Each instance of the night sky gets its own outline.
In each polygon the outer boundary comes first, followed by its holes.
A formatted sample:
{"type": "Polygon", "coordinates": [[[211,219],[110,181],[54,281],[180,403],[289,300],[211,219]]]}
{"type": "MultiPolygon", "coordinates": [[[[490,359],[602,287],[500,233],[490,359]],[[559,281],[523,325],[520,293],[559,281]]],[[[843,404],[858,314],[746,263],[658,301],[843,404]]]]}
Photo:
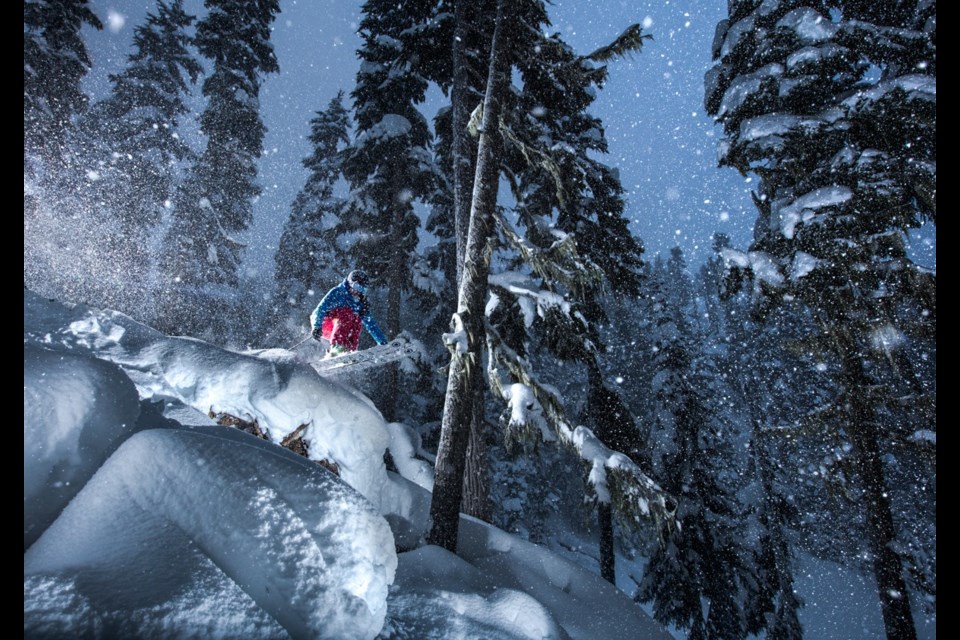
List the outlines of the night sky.
{"type": "MultiPolygon", "coordinates": [[[[554,27],[578,52],[587,53],[617,37],[629,24],[640,22],[653,37],[637,55],[610,63],[611,77],[592,109],[605,123],[611,153],[605,162],[619,168],[628,199],[628,214],[650,257],[679,243],[694,266],[709,256],[713,232],[727,232],[738,246],[748,245],[755,212],[749,194],[752,184],[731,169],[716,169],[716,137],[720,132],[703,110],[703,75],[710,65],[710,47],[716,23],[724,16],[724,2],[662,1],[649,3],[623,0],[558,0],[549,8],[554,27]]],[[[354,53],[361,42],[356,34],[360,3],[340,0],[281,0],[282,13],[277,17],[273,40],[281,71],[267,78],[261,93],[262,115],[269,130],[259,171],[264,193],[255,206],[255,221],[249,237],[248,266],[251,275],[272,270],[273,254],[292,201],[307,176],[299,161],[308,154],[308,123],[316,110],[324,108],[339,89],[351,90],[359,64],[354,53]]],[[[103,32],[86,31],[95,66],[86,87],[99,98],[109,89],[105,74],[121,69],[129,52],[133,28],[142,20],[151,2],[92,0],[94,10],[106,24],[103,32]]],[[[431,119],[443,97],[434,89],[423,109],[431,119]]],[[[200,0],[187,1],[187,11],[203,14],[200,0]]],[[[184,123],[185,135],[197,129],[192,119],[184,123]]],[[[200,149],[201,140],[191,140],[200,149]]]]}

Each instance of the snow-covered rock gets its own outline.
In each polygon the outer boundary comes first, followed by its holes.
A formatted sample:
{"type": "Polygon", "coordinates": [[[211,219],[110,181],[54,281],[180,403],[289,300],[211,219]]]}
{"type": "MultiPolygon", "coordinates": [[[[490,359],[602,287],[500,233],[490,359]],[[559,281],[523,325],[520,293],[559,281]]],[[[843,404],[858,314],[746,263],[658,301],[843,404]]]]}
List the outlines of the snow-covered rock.
{"type": "Polygon", "coordinates": [[[82,353],[63,353],[49,350],[32,343],[24,343],[24,454],[23,471],[24,493],[24,549],[28,548],[53,521],[115,449],[138,428],[139,400],[134,385],[118,366],[82,353]]]}
{"type": "Polygon", "coordinates": [[[49,635],[58,628],[105,638],[124,630],[157,630],[157,636],[194,635],[214,624],[213,636],[229,636],[237,629],[249,629],[252,636],[272,634],[273,619],[294,638],[372,638],[380,632],[386,613],[387,592],[398,564],[390,527],[369,502],[330,473],[303,458],[238,431],[215,427],[145,430],[126,440],[25,555],[25,635],[49,635]],[[237,606],[222,629],[207,609],[222,600],[237,606]]]}

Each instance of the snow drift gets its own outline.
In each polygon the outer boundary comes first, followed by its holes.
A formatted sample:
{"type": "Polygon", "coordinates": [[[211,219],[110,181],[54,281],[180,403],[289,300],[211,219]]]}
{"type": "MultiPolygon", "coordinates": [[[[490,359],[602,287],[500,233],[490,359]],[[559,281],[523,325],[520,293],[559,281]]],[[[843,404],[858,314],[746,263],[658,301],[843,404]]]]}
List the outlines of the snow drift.
{"type": "Polygon", "coordinates": [[[93,310],[79,305],[70,310],[25,291],[24,306],[25,338],[39,341],[48,349],[89,354],[119,364],[133,380],[141,398],[173,399],[202,413],[226,413],[258,424],[276,444],[305,424],[302,438],[307,443],[310,459],[336,461],[342,478],[379,508],[388,480],[382,456],[391,439],[381,415],[365,396],[320,376],[291,352],[271,352],[267,358],[235,353],[192,338],[169,337],[118,312],[93,310]]]}
{"type": "Polygon", "coordinates": [[[81,353],[57,353],[32,344],[24,344],[24,466],[24,550],[28,548],[52,522],[122,441],[134,433],[139,413],[139,400],[133,384],[117,366],[81,353]]]}
{"type": "MultiPolygon", "coordinates": [[[[380,631],[386,614],[387,589],[394,577],[397,560],[390,528],[369,503],[333,475],[302,458],[240,432],[219,427],[147,430],[126,441],[25,555],[25,634],[38,636],[55,629],[63,614],[37,604],[53,600],[53,594],[67,589],[81,606],[69,628],[123,631],[149,628],[158,608],[166,613],[165,634],[193,629],[197,611],[163,609],[161,605],[197,588],[202,581],[214,582],[215,566],[293,637],[372,638],[380,631]]],[[[270,625],[256,615],[248,623],[254,630],[270,625]]]]}

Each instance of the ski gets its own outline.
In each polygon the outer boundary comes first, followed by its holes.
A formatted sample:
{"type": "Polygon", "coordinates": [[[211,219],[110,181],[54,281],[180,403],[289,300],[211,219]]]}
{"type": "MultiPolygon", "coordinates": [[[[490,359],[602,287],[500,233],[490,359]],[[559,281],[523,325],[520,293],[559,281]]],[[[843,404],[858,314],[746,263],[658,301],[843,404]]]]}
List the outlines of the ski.
{"type": "Polygon", "coordinates": [[[415,346],[408,340],[404,338],[397,338],[386,344],[355,352],[311,362],[311,366],[319,373],[324,374],[347,372],[353,373],[392,362],[408,356],[414,356],[417,351],[415,346]]]}

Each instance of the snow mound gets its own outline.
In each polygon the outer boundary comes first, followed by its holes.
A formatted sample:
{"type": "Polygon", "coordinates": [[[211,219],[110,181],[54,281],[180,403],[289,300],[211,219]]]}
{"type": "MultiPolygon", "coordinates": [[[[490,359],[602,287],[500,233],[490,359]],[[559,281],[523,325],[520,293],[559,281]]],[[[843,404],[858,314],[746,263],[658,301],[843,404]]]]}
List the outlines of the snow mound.
{"type": "Polygon", "coordinates": [[[26,576],[24,580],[24,636],[36,640],[50,640],[98,638],[178,639],[239,638],[247,640],[289,639],[289,634],[232,581],[210,560],[194,549],[189,549],[192,575],[191,583],[170,599],[159,604],[138,606],[135,610],[112,607],[97,594],[90,594],[83,575],[26,576]]]}
{"type": "Polygon", "coordinates": [[[260,357],[232,352],[199,340],[167,336],[118,312],[92,310],[81,306],[68,309],[24,291],[24,338],[61,351],[79,351],[119,364],[133,380],[141,398],[172,399],[201,413],[226,413],[248,421],[256,420],[273,442],[278,443],[299,428],[311,459],[336,461],[342,478],[379,508],[384,506],[381,495],[388,481],[382,456],[391,439],[381,414],[365,396],[321,376],[291,353],[265,352],[260,357]]]}
{"type": "Polygon", "coordinates": [[[117,366],[82,353],[58,353],[30,343],[24,343],[24,459],[23,470],[24,492],[24,550],[28,548],[53,521],[116,448],[138,429],[139,401],[134,385],[117,366]]]}
{"type": "Polygon", "coordinates": [[[251,635],[273,635],[272,625],[258,607],[294,637],[375,638],[385,620],[387,592],[398,566],[393,537],[386,522],[367,501],[328,472],[298,456],[240,432],[215,426],[187,429],[153,429],[132,435],[111,457],[25,555],[25,635],[54,635],[58,627],[102,636],[106,623],[117,629],[156,630],[157,636],[198,634],[213,625],[220,636],[235,635],[231,629],[251,629],[251,635]],[[225,629],[217,625],[220,613],[209,610],[225,602],[237,604],[234,621],[228,616],[225,629]]]}
{"type": "MultiPolygon", "coordinates": [[[[570,638],[574,640],[672,640],[669,634],[624,593],[595,574],[559,556],[545,547],[526,541],[486,523],[460,514],[457,556],[436,547],[423,547],[400,555],[396,578],[388,599],[388,618],[379,638],[397,640],[423,640],[455,638],[499,639],[504,638],[570,638]]],[[[412,516],[408,521],[425,527],[408,533],[408,541],[425,535],[430,498],[428,491],[392,475],[398,498],[410,501],[412,516]]]]}
{"type": "Polygon", "coordinates": [[[514,589],[498,588],[496,582],[464,560],[440,547],[427,546],[400,555],[397,582],[391,590],[390,603],[390,616],[380,637],[384,638],[428,640],[444,640],[448,638],[483,638],[487,640],[541,640],[570,638],[547,610],[527,594],[514,589]]]}
{"type": "Polygon", "coordinates": [[[400,475],[428,491],[432,491],[434,483],[434,469],[428,462],[416,456],[424,454],[421,437],[412,427],[401,423],[389,423],[387,427],[390,437],[389,449],[400,475]]]}
{"type": "Polygon", "coordinates": [[[671,636],[621,591],[598,576],[558,556],[545,548],[518,538],[490,525],[466,516],[461,516],[457,554],[492,579],[499,588],[514,589],[532,596],[563,628],[570,638],[577,640],[592,640],[598,638],[609,640],[671,640],[671,636]]]}

